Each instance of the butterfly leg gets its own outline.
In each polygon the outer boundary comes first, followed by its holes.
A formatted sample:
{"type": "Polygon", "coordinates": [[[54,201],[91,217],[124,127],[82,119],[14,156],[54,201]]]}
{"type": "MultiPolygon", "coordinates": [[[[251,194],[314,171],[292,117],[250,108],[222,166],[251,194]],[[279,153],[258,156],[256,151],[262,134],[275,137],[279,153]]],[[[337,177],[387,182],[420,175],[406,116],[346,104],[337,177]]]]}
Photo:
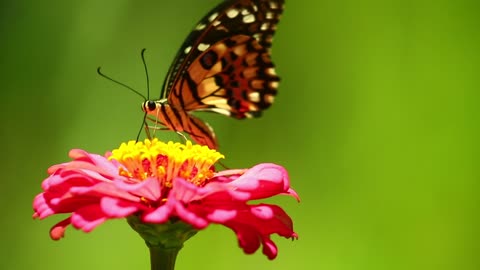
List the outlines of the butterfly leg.
{"type": "MultiPolygon", "coordinates": [[[[147,123],[148,122],[144,121],[144,127],[147,138],[150,140],[152,139],[150,132],[150,128],[147,123]]],[[[138,141],[138,138],[137,139],[138,141]]]]}
{"type": "Polygon", "coordinates": [[[230,170],[232,168],[230,168],[224,164],[224,163],[219,160],[220,161],[217,161],[218,164],[226,170],[230,170]]]}
{"type": "Polygon", "coordinates": [[[160,130],[170,130],[167,127],[151,126],[146,123],[148,122],[145,122],[145,127],[144,125],[145,131],[147,138],[151,140],[151,139],[155,138],[155,131],[160,130]],[[150,130],[153,130],[153,133],[150,132],[150,130]]]}
{"type": "Polygon", "coordinates": [[[178,131],[175,132],[181,137],[181,138],[184,144],[185,142],[186,144],[187,139],[188,140],[186,136],[182,133],[178,131]]]}
{"type": "MultiPolygon", "coordinates": [[[[148,126],[148,125],[145,121],[145,130],[148,138],[151,139],[152,139],[152,137],[150,133],[150,129],[153,129],[154,131],[158,130],[162,130],[165,131],[170,130],[170,129],[166,127],[152,126],[148,126]]],[[[186,136],[181,132],[179,131],[175,131],[180,137],[184,144],[187,140],[188,140],[186,136]]]]}
{"type": "MultiPolygon", "coordinates": [[[[156,131],[154,130],[158,130],[165,131],[170,130],[169,128],[165,127],[154,126],[150,126],[146,125],[145,128],[151,130],[149,129],[156,131]]],[[[154,137],[153,135],[152,137],[154,137]]]]}
{"type": "Polygon", "coordinates": [[[161,109],[157,108],[156,113],[156,117],[154,119],[154,125],[153,132],[153,136],[155,136],[155,133],[157,129],[159,129],[158,127],[160,123],[159,122],[159,118],[160,110],[161,109]]]}

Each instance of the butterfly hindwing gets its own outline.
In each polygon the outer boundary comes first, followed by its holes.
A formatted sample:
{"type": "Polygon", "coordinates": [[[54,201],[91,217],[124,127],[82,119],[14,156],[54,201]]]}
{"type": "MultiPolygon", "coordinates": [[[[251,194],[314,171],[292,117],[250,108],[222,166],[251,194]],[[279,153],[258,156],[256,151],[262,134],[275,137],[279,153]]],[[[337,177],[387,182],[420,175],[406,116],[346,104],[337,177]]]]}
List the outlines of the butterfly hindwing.
{"type": "Polygon", "coordinates": [[[193,140],[199,144],[207,146],[212,149],[217,149],[217,141],[213,129],[207,123],[196,117],[190,114],[189,121],[186,123],[187,125],[184,130],[191,136],[193,140]]]}

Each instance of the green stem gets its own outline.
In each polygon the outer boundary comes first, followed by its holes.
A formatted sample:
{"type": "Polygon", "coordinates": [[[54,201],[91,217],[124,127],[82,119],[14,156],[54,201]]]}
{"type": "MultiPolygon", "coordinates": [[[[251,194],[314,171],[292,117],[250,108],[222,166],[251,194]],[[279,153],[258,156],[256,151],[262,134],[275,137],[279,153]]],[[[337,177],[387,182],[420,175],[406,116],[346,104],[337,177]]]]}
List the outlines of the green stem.
{"type": "Polygon", "coordinates": [[[150,254],[151,270],[174,270],[175,263],[177,255],[180,250],[180,248],[170,248],[166,249],[161,247],[162,246],[153,246],[149,245],[150,254]]]}

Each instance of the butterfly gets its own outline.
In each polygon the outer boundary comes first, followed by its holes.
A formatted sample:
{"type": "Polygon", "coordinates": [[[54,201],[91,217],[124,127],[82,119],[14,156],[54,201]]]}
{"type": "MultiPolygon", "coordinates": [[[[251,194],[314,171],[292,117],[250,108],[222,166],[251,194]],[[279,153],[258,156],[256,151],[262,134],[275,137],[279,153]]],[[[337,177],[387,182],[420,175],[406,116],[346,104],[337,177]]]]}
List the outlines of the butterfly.
{"type": "MultiPolygon", "coordinates": [[[[280,78],[276,75],[270,52],[273,37],[282,12],[284,4],[284,0],[226,0],[213,9],[202,18],[183,43],[170,67],[163,85],[160,100],[147,100],[142,105],[142,109],[145,113],[145,118],[155,123],[154,129],[161,125],[173,131],[187,133],[198,144],[205,145],[212,149],[218,149],[218,144],[213,129],[205,122],[190,113],[197,111],[205,111],[218,113],[239,119],[259,117],[262,110],[267,108],[273,103],[277,90],[280,78]]],[[[153,127],[147,125],[147,130],[153,127]]]]}

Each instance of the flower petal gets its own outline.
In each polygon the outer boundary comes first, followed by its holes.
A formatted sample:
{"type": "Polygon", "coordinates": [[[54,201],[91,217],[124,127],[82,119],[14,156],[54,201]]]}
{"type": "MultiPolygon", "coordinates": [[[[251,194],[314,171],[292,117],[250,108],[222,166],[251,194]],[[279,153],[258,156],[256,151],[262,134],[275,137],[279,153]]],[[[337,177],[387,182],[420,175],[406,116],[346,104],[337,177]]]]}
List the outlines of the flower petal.
{"type": "Polygon", "coordinates": [[[142,204],[123,200],[117,198],[107,197],[103,197],[100,202],[101,210],[103,213],[109,217],[116,218],[121,218],[126,217],[138,211],[143,208],[142,204]]]}
{"type": "Polygon", "coordinates": [[[142,197],[148,200],[155,201],[161,196],[161,187],[156,178],[147,178],[147,179],[138,183],[128,183],[124,181],[120,180],[114,181],[115,186],[119,189],[135,196],[136,197],[142,197]]]}
{"type": "Polygon", "coordinates": [[[297,193],[291,193],[290,183],[287,171],[282,166],[270,163],[262,163],[251,168],[238,178],[230,183],[236,187],[236,190],[248,192],[251,194],[250,200],[262,199],[274,196],[280,194],[288,194],[293,196],[298,199],[297,193]]]}
{"type": "Polygon", "coordinates": [[[64,237],[64,234],[66,229],[71,223],[71,218],[69,217],[61,221],[52,227],[50,231],[50,235],[53,240],[59,240],[64,237]]]}
{"type": "Polygon", "coordinates": [[[181,178],[176,178],[173,187],[170,191],[169,195],[165,204],[154,211],[145,215],[143,220],[147,222],[165,222],[171,216],[176,216],[198,229],[205,228],[210,223],[204,218],[187,209],[184,205],[189,202],[194,198],[198,198],[203,189],[181,178]]]}
{"type": "Polygon", "coordinates": [[[99,225],[106,221],[107,217],[98,204],[90,205],[81,208],[72,213],[71,220],[72,224],[75,228],[83,230],[85,232],[89,232],[99,225]]]}
{"type": "Polygon", "coordinates": [[[167,202],[167,203],[155,209],[145,212],[143,216],[142,215],[142,219],[144,222],[155,223],[163,223],[167,221],[170,217],[170,215],[175,207],[174,203],[171,203],[167,202]]]}
{"type": "Polygon", "coordinates": [[[101,175],[109,175],[107,176],[117,175],[118,171],[118,166],[111,162],[103,156],[95,154],[92,154],[80,149],[73,149],[69,152],[69,156],[73,159],[73,161],[60,164],[52,166],[48,169],[48,173],[52,174],[59,169],[76,170],[87,170],[91,172],[96,172],[101,175]]]}
{"type": "Polygon", "coordinates": [[[244,252],[248,254],[253,253],[263,244],[263,253],[270,259],[274,259],[277,254],[277,249],[274,243],[270,240],[270,235],[275,234],[288,238],[297,238],[297,234],[293,230],[293,222],[283,209],[275,205],[266,204],[252,205],[240,204],[240,203],[228,205],[232,208],[227,208],[220,202],[215,203],[206,201],[201,205],[193,205],[188,208],[189,211],[194,212],[200,216],[206,216],[210,222],[222,224],[234,230],[237,235],[238,241],[244,252]],[[211,205],[208,210],[205,205],[211,205]]]}

